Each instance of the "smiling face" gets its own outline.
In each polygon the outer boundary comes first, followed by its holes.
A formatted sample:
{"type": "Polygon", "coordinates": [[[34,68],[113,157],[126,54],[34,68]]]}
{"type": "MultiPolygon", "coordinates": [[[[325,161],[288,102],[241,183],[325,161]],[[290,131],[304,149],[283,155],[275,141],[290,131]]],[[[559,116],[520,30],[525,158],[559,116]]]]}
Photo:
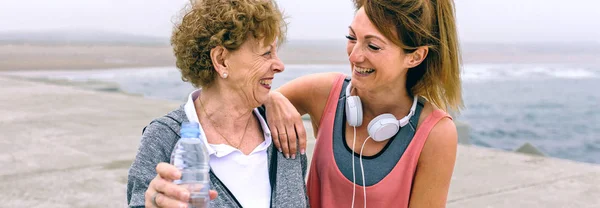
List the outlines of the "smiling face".
{"type": "Polygon", "coordinates": [[[382,34],[369,19],[363,8],[359,8],[349,28],[349,32],[347,46],[347,51],[352,69],[352,84],[355,88],[370,91],[389,90],[390,87],[397,87],[405,82],[405,78],[408,67],[406,63],[407,56],[401,48],[393,43],[382,34]]]}
{"type": "Polygon", "coordinates": [[[236,50],[230,51],[224,60],[224,64],[229,76],[226,80],[227,86],[232,88],[235,92],[239,92],[238,96],[243,97],[251,106],[259,106],[263,104],[268,97],[274,75],[284,70],[284,65],[276,54],[277,50],[276,41],[268,45],[263,44],[264,41],[260,41],[250,37],[236,50]]]}

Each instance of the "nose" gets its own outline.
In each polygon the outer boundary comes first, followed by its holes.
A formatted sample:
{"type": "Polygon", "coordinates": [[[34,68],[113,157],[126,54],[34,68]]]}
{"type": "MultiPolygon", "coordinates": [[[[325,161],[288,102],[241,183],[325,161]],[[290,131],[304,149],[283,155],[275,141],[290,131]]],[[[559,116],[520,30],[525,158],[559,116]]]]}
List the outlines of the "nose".
{"type": "Polygon", "coordinates": [[[350,48],[351,50],[349,54],[349,61],[352,63],[360,63],[364,61],[364,56],[363,52],[359,46],[359,44],[354,44],[354,46],[350,48]]]}
{"type": "Polygon", "coordinates": [[[276,56],[274,59],[274,64],[272,65],[272,69],[275,73],[279,73],[284,71],[285,69],[285,67],[283,63],[280,59],[280,58],[276,56]]]}

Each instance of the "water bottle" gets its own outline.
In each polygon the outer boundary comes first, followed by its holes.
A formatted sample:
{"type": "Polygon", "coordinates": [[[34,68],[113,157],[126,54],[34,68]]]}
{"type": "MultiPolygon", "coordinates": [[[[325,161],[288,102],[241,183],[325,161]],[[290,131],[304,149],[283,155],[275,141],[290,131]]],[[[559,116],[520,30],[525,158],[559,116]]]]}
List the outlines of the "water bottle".
{"type": "Polygon", "coordinates": [[[188,204],[188,208],[205,208],[209,207],[209,191],[210,187],[209,174],[209,155],[206,147],[200,137],[199,124],[194,122],[183,122],[181,128],[180,133],[181,137],[175,146],[171,156],[171,164],[178,168],[181,172],[181,179],[174,181],[174,183],[187,188],[190,193],[190,200],[188,204]]]}

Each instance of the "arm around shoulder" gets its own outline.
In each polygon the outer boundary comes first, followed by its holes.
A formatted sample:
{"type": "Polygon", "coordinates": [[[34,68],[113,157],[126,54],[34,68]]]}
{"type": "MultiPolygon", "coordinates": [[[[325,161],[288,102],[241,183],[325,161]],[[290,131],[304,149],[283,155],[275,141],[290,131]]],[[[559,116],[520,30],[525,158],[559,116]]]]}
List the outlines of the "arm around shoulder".
{"type": "Polygon", "coordinates": [[[342,73],[332,72],[325,73],[320,73],[312,74],[300,77],[288,82],[279,88],[277,90],[287,98],[296,108],[301,115],[308,113],[309,115],[314,116],[321,113],[322,109],[325,107],[326,101],[334,81],[342,73]]]}
{"type": "Polygon", "coordinates": [[[303,155],[306,147],[306,133],[301,115],[308,113],[310,115],[314,125],[314,121],[319,121],[323,110],[326,104],[328,96],[334,80],[342,75],[341,73],[321,73],[303,76],[287,83],[281,87],[276,91],[270,93],[269,98],[265,103],[267,121],[272,134],[274,144],[279,150],[285,154],[286,158],[294,157],[299,149],[303,155]]]}
{"type": "Polygon", "coordinates": [[[410,200],[410,207],[445,207],[451,179],[456,159],[457,145],[458,138],[455,123],[449,118],[442,118],[433,128],[429,134],[421,153],[418,163],[410,200]]]}

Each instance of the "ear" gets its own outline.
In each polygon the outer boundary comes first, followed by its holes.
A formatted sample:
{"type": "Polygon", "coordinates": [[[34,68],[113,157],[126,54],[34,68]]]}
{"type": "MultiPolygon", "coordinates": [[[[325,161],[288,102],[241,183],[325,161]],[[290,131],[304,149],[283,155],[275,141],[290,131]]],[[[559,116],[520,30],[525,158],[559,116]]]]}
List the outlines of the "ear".
{"type": "Polygon", "coordinates": [[[228,50],[221,46],[217,46],[210,50],[210,57],[213,64],[213,66],[219,75],[222,76],[223,74],[228,72],[227,66],[225,62],[225,60],[228,54],[228,50]]]}
{"type": "Polygon", "coordinates": [[[426,46],[420,46],[422,47],[418,47],[414,52],[407,54],[407,62],[408,68],[413,68],[421,64],[427,56],[429,48],[426,46]]]}

